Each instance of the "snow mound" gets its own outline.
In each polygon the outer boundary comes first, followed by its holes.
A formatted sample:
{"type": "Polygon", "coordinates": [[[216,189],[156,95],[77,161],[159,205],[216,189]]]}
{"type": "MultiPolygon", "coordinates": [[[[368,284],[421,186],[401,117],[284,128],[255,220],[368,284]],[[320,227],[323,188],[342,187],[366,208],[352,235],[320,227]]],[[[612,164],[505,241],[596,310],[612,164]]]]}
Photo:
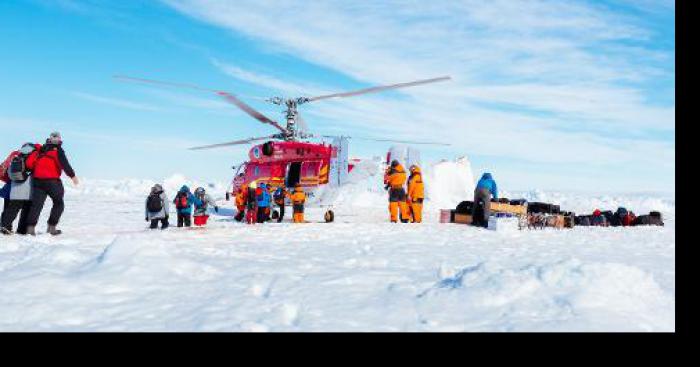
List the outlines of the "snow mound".
{"type": "Polygon", "coordinates": [[[461,269],[451,274],[440,268],[441,279],[432,287],[416,296],[425,304],[424,317],[427,323],[460,325],[465,323],[474,324],[476,318],[507,321],[484,325],[484,329],[505,331],[545,329],[549,330],[588,331],[602,330],[671,331],[675,329],[674,306],[674,297],[663,290],[652,275],[636,267],[617,263],[584,263],[576,259],[571,259],[537,266],[529,265],[517,268],[502,268],[483,263],[461,269]],[[445,309],[461,309],[460,314],[448,314],[436,309],[436,305],[445,309]]]}
{"type": "Polygon", "coordinates": [[[127,198],[143,198],[149,193],[152,186],[157,183],[161,184],[168,195],[172,196],[179,190],[182,185],[187,185],[193,190],[197,187],[204,187],[208,192],[216,197],[224,195],[227,189],[228,184],[221,182],[209,182],[205,180],[188,178],[180,174],[175,174],[158,181],[147,179],[128,179],[114,180],[94,179],[84,178],[77,188],[70,184],[65,185],[67,195],[85,195],[105,197],[110,197],[122,199],[127,198]]]}
{"type": "Polygon", "coordinates": [[[471,165],[467,157],[463,157],[453,161],[444,161],[436,163],[428,167],[424,172],[424,177],[427,205],[433,208],[455,208],[461,201],[468,200],[472,200],[475,183],[471,165]]]}

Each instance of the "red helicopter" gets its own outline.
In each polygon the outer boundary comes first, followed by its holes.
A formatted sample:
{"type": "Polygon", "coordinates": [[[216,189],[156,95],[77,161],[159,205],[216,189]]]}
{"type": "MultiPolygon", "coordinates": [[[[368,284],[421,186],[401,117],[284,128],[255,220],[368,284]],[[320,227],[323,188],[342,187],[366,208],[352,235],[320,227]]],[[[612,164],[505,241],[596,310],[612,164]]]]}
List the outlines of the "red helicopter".
{"type": "MultiPolygon", "coordinates": [[[[125,76],[114,77],[126,81],[197,90],[216,94],[228,102],[236,106],[258,121],[272,126],[280,132],[269,136],[251,138],[204,146],[189,148],[193,150],[200,150],[252,143],[267,140],[267,142],[253,146],[249,152],[249,160],[239,165],[232,181],[231,191],[226,193],[227,200],[241,188],[246,187],[251,183],[266,183],[272,191],[281,186],[291,188],[298,184],[302,186],[308,197],[308,205],[329,208],[324,216],[326,221],[332,221],[334,215],[331,208],[340,187],[348,182],[348,176],[360,159],[348,159],[348,136],[320,136],[333,139],[329,144],[324,141],[315,143],[308,140],[317,137],[309,133],[308,126],[296,108],[304,104],[332,98],[342,98],[450,80],[448,76],[382,86],[378,86],[347,92],[337,93],[313,97],[286,98],[275,97],[264,100],[273,104],[285,107],[286,126],[282,126],[245,103],[234,95],[224,91],[205,88],[190,84],[168,82],[125,76]]],[[[366,139],[377,141],[416,144],[450,145],[430,142],[417,142],[377,139],[366,139]]]]}

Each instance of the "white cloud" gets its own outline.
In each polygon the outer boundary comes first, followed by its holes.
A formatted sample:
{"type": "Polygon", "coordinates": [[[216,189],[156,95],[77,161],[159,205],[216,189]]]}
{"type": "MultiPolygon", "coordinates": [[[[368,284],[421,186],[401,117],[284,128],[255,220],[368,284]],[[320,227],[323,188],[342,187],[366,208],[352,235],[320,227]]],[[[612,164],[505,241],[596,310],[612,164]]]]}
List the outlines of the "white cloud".
{"type": "MultiPolygon", "coordinates": [[[[180,11],[201,20],[263,41],[266,46],[333,70],[368,84],[392,83],[448,74],[455,79],[451,82],[401,90],[402,95],[372,95],[308,105],[308,119],[314,130],[355,131],[362,129],[402,139],[429,136],[434,140],[448,140],[467,152],[541,162],[569,162],[594,166],[603,162],[620,165],[644,164],[674,171],[675,142],[652,137],[638,138],[641,131],[672,133],[675,129],[675,106],[651,102],[654,86],[674,78],[673,54],[646,45],[656,36],[637,19],[594,4],[565,1],[393,1],[371,2],[319,1],[310,3],[278,1],[163,0],[180,11]]],[[[297,83],[215,61],[217,67],[235,78],[285,92],[295,92],[299,88],[297,83]]]]}

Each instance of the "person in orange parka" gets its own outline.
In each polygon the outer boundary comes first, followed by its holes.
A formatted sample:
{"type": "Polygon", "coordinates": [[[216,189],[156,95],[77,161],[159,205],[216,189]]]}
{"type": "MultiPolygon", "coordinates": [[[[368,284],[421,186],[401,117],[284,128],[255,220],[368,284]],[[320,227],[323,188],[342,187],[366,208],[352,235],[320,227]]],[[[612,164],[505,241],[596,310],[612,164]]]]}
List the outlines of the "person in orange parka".
{"type": "Polygon", "coordinates": [[[293,211],[293,223],[304,223],[304,206],[306,198],[306,195],[302,188],[300,184],[296,183],[294,191],[290,196],[290,199],[292,203],[293,211]]]}
{"type": "Polygon", "coordinates": [[[235,195],[235,204],[238,212],[234,219],[239,222],[240,222],[244,219],[246,206],[246,198],[247,190],[242,187],[238,189],[235,195]]]}
{"type": "Polygon", "coordinates": [[[392,161],[385,177],[385,181],[386,185],[385,189],[389,189],[389,203],[390,219],[392,223],[396,223],[398,220],[399,211],[400,209],[401,222],[407,223],[409,219],[409,213],[408,206],[406,202],[406,191],[404,188],[407,176],[404,167],[396,160],[392,161]]]}
{"type": "Polygon", "coordinates": [[[424,197],[424,185],[420,168],[416,165],[411,165],[410,170],[411,175],[408,180],[408,199],[413,217],[413,223],[422,223],[422,213],[424,197]]]}

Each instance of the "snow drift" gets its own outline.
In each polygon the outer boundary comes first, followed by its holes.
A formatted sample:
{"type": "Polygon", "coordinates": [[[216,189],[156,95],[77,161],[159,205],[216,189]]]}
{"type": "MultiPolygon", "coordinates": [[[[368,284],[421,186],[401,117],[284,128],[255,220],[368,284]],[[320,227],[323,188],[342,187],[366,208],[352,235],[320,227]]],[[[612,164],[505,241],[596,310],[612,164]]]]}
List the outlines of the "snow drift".
{"type": "MultiPolygon", "coordinates": [[[[467,158],[424,165],[424,176],[428,192],[425,223],[419,225],[387,224],[386,194],[382,186],[382,163],[371,159],[358,165],[338,197],[335,224],[320,223],[323,212],[319,208],[306,211],[310,224],[273,223],[253,226],[239,224],[227,216],[213,216],[206,229],[147,230],[143,215],[144,200],[155,180],[84,180],[80,187],[68,186],[62,236],[0,237],[0,331],[535,331],[671,331],[675,330],[675,202],[672,197],[636,194],[594,195],[534,191],[502,193],[509,197],[524,197],[533,201],[549,201],[578,212],[623,206],[635,211],[661,210],[666,217],[666,227],[599,228],[579,227],[569,230],[495,232],[473,227],[438,223],[437,209],[456,206],[458,202],[471,197],[475,181],[467,158]]],[[[222,201],[228,183],[211,182],[174,175],[161,181],[171,198],[182,184],[206,187],[224,208],[234,203],[222,201]]]]}

